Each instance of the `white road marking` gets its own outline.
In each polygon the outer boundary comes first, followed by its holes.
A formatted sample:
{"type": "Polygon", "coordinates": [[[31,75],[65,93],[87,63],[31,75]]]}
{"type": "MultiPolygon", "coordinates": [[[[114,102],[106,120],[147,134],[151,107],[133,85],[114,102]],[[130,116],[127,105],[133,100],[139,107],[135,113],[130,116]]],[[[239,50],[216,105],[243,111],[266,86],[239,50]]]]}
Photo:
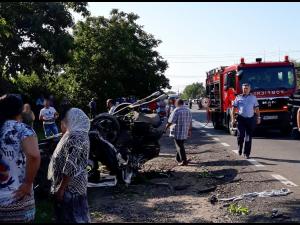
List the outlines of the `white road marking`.
{"type": "Polygon", "coordinates": [[[247,159],[248,162],[249,160],[249,162],[257,167],[263,167],[265,166],[261,164],[254,159],[247,159]]]}
{"type": "Polygon", "coordinates": [[[231,150],[235,153],[238,154],[238,150],[231,150]]]}
{"type": "Polygon", "coordinates": [[[206,133],[208,131],[202,130],[200,131],[206,133]]]}
{"type": "Polygon", "coordinates": [[[204,122],[200,122],[194,119],[191,121],[193,122],[193,126],[196,128],[205,128],[203,127],[210,129],[214,128],[213,127],[211,123],[204,122]]]}
{"type": "Polygon", "coordinates": [[[210,136],[208,137],[214,136],[208,133],[206,133],[206,136],[210,136]]]}
{"type": "Polygon", "coordinates": [[[222,142],[221,144],[226,147],[229,147],[230,145],[226,143],[222,142]]]}
{"type": "Polygon", "coordinates": [[[160,156],[174,156],[174,154],[166,153],[159,153],[160,156]]]}
{"type": "Polygon", "coordinates": [[[297,187],[298,185],[288,180],[282,176],[278,174],[272,174],[272,178],[273,177],[278,180],[282,183],[288,186],[292,186],[297,187]]]}
{"type": "Polygon", "coordinates": [[[216,137],[212,138],[216,141],[220,141],[220,139],[216,137]]]}

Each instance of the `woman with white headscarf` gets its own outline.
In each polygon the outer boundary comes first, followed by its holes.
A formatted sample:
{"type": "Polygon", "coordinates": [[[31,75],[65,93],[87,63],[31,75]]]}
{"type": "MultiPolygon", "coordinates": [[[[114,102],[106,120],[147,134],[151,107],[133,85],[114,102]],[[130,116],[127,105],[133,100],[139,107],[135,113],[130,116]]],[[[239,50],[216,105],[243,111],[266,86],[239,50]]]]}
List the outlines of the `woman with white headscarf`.
{"type": "Polygon", "coordinates": [[[62,119],[61,124],[61,128],[63,135],[54,152],[51,159],[48,170],[48,179],[50,179],[52,183],[51,188],[51,193],[54,194],[55,208],[55,213],[57,222],[65,222],[86,223],[90,221],[87,198],[87,187],[88,179],[87,168],[90,145],[88,134],[90,127],[90,122],[88,117],[81,109],[75,108],[71,108],[61,113],[62,119]]]}

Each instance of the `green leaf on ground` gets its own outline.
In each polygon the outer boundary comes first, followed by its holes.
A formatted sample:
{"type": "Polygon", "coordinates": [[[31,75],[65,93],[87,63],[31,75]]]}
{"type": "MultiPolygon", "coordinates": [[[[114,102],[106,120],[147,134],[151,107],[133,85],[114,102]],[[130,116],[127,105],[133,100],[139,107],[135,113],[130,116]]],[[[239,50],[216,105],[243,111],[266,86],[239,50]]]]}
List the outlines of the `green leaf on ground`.
{"type": "Polygon", "coordinates": [[[246,207],[239,205],[235,203],[233,203],[229,205],[228,209],[230,213],[240,215],[247,215],[249,214],[249,210],[248,207],[246,207]]]}

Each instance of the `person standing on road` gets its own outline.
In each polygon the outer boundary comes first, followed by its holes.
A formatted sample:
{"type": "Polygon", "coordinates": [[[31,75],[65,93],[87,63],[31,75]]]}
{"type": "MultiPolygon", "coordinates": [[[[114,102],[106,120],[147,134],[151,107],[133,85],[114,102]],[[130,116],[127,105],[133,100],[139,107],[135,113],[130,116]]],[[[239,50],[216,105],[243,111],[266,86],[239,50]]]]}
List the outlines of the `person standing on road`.
{"type": "Polygon", "coordinates": [[[166,116],[168,119],[175,108],[174,100],[170,98],[168,98],[168,103],[166,107],[165,108],[166,112],[166,116]]]}
{"type": "Polygon", "coordinates": [[[97,112],[97,110],[95,98],[92,98],[88,105],[90,109],[90,118],[92,119],[96,116],[97,112]]]}
{"type": "Polygon", "coordinates": [[[55,109],[55,108],[50,106],[50,101],[47,99],[45,99],[44,102],[44,107],[40,112],[39,119],[44,122],[43,123],[45,135],[46,138],[50,136],[51,134],[54,135],[58,134],[58,130],[57,126],[55,122],[55,119],[57,119],[59,115],[55,109]]]}
{"type": "Polygon", "coordinates": [[[239,148],[239,155],[242,155],[242,153],[244,142],[245,138],[244,155],[248,160],[251,152],[252,138],[253,132],[257,124],[261,124],[261,119],[259,109],[259,105],[256,96],[250,93],[251,88],[248,83],[244,83],[242,86],[243,93],[237,96],[236,97],[233,103],[233,108],[231,111],[231,121],[233,127],[237,124],[237,140],[239,148]],[[239,110],[235,119],[234,113],[235,109],[239,110]]]}
{"type": "Polygon", "coordinates": [[[189,98],[189,108],[192,109],[192,103],[193,103],[191,98],[190,100],[189,98]]]}
{"type": "Polygon", "coordinates": [[[171,129],[170,130],[170,136],[174,137],[175,145],[177,150],[176,159],[179,164],[177,165],[181,165],[183,166],[188,164],[188,160],[187,159],[185,150],[184,145],[185,140],[189,137],[191,137],[192,125],[192,115],[189,109],[183,106],[184,103],[182,99],[177,99],[175,105],[176,103],[176,107],[169,117],[168,122],[166,126],[165,131],[172,125],[171,129]]]}
{"type": "Polygon", "coordinates": [[[22,114],[22,122],[28,125],[33,128],[35,117],[35,116],[29,104],[24,104],[24,106],[22,114]]]}

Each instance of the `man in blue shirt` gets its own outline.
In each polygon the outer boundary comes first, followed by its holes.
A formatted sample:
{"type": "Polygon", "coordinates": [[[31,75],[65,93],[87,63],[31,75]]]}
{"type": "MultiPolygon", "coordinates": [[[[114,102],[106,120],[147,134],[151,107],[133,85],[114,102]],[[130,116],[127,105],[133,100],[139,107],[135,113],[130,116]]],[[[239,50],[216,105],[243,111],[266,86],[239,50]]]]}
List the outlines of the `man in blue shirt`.
{"type": "Polygon", "coordinates": [[[250,155],[251,149],[253,131],[254,131],[256,124],[260,124],[261,120],[258,101],[254,95],[250,93],[251,87],[247,82],[242,85],[243,94],[236,96],[236,97],[233,103],[233,108],[231,111],[231,116],[232,126],[234,126],[237,121],[237,140],[239,148],[239,153],[241,156],[243,148],[244,140],[245,139],[244,155],[248,160],[250,155]],[[238,114],[235,121],[234,114],[234,109],[238,108],[238,114]]]}

